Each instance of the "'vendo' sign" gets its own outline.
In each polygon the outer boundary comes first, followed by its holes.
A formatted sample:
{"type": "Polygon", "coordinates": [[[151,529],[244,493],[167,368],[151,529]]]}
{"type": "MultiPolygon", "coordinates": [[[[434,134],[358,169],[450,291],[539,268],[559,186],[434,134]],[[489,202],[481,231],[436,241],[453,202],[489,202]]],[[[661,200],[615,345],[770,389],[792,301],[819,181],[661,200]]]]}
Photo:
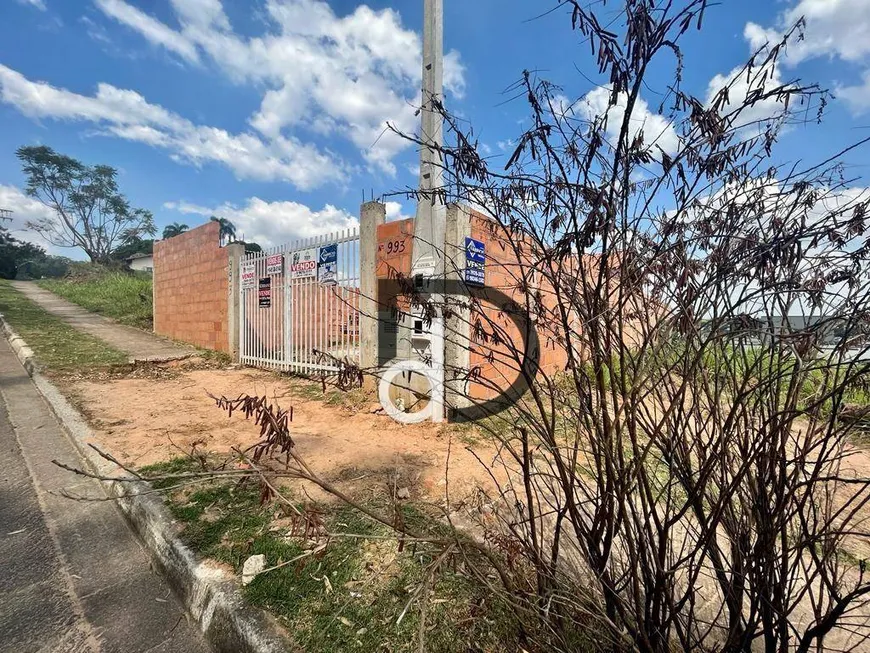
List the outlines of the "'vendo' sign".
{"type": "Polygon", "coordinates": [[[271,281],[271,277],[259,278],[258,289],[258,306],[261,308],[271,308],[272,290],[271,281]]]}
{"type": "Polygon", "coordinates": [[[252,264],[247,264],[242,266],[241,271],[241,287],[244,289],[254,289],[257,285],[257,280],[255,266],[252,264]]]}
{"type": "Polygon", "coordinates": [[[280,254],[267,257],[266,262],[266,275],[275,275],[283,273],[283,256],[280,254]]]}
{"type": "Polygon", "coordinates": [[[316,277],[317,273],[318,253],[318,248],[311,248],[300,250],[292,253],[289,269],[291,278],[307,278],[316,277]]]}

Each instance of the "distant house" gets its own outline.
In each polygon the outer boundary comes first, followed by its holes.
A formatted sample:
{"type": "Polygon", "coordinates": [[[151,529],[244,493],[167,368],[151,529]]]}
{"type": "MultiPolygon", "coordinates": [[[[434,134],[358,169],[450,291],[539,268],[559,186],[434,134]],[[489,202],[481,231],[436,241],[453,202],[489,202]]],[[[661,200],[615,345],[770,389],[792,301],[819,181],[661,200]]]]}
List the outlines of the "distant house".
{"type": "Polygon", "coordinates": [[[148,253],[137,253],[125,259],[127,266],[134,271],[140,271],[153,272],[154,263],[153,260],[153,255],[148,253]]]}

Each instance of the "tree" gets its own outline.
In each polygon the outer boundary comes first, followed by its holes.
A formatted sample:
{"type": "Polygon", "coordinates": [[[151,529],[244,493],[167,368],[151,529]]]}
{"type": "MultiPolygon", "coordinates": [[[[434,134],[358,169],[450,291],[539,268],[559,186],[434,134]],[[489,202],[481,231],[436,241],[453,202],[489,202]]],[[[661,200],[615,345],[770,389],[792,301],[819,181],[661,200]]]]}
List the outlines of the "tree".
{"type": "Polygon", "coordinates": [[[163,239],[167,239],[172,237],[177,236],[187,231],[189,227],[187,224],[175,222],[165,227],[162,233],[163,239]]]}
{"type": "Polygon", "coordinates": [[[56,152],[47,146],[23,146],[16,151],[27,179],[26,192],[53,211],[56,216],[27,222],[27,227],[38,233],[55,246],[81,248],[93,262],[104,263],[109,260],[114,249],[126,238],[142,237],[156,233],[152,215],[148,210],[131,207],[125,196],[118,191],[116,169],[103,165],[88,166],[73,158],[56,152]]]}
{"type": "Polygon", "coordinates": [[[5,228],[0,227],[0,278],[11,279],[25,277],[56,277],[63,276],[68,271],[70,260],[63,257],[47,255],[43,248],[34,244],[20,241],[11,236],[5,228]]]}
{"type": "Polygon", "coordinates": [[[236,232],[234,224],[226,218],[214,216],[211,216],[210,221],[219,223],[220,227],[220,236],[221,242],[227,242],[231,241],[235,238],[236,232]]]}
{"type": "Polygon", "coordinates": [[[262,247],[258,243],[254,242],[241,241],[237,241],[244,245],[245,251],[247,253],[262,253],[262,247]]]}
{"type": "Polygon", "coordinates": [[[152,254],[154,241],[150,239],[133,238],[135,239],[128,239],[113,251],[111,256],[112,260],[122,262],[128,258],[136,254],[152,254]]]}
{"type": "Polygon", "coordinates": [[[0,227],[0,278],[12,279],[16,278],[19,268],[29,261],[36,261],[44,259],[46,254],[42,248],[33,244],[20,241],[11,236],[6,228],[0,227]]]}
{"type": "MultiPolygon", "coordinates": [[[[463,325],[460,308],[411,295],[422,315],[446,314],[473,332],[477,348],[492,342],[491,363],[524,381],[525,395],[512,395],[513,407],[482,422],[497,447],[498,489],[485,499],[491,515],[479,525],[499,573],[490,587],[514,606],[542,650],[579,651],[591,632],[602,648],[660,653],[676,650],[767,651],[865,650],[870,638],[870,583],[866,547],[870,479],[852,441],[869,409],[864,391],[870,381],[869,344],[856,338],[870,321],[870,243],[867,239],[868,196],[857,179],[845,179],[842,155],[858,145],[850,143],[819,165],[779,159],[775,145],[785,129],[806,129],[822,118],[830,94],[815,85],[778,78],[787,43],[801,40],[802,21],[754,53],[741,69],[698,97],[681,84],[692,61],[679,45],[687,30],[710,26],[712,9],[705,0],[626,2],[598,13],[596,5],[567,0],[568,17],[601,75],[576,94],[526,71],[510,93],[527,102],[528,119],[514,151],[498,169],[480,152],[472,128],[439,105],[450,137],[434,158],[442,163],[447,188],[411,196],[422,201],[462,203],[484,213],[506,254],[514,303],[486,312],[486,290],[462,298],[474,315],[463,325]],[[540,346],[562,351],[565,363],[557,369],[538,369],[535,350],[509,329],[508,313],[537,330],[540,346]],[[649,118],[643,96],[661,92],[661,117],[649,118]],[[674,66],[668,86],[657,89],[649,71],[674,66]],[[830,324],[843,327],[835,347],[824,346],[830,324]],[[583,97],[598,93],[602,103],[593,109],[583,97]],[[800,325],[784,318],[803,314],[800,325]]],[[[471,369],[447,368],[445,378],[469,379],[471,369]]],[[[421,147],[429,145],[412,134],[402,134],[421,147]]],[[[457,327],[446,338],[468,337],[457,327]]]]}

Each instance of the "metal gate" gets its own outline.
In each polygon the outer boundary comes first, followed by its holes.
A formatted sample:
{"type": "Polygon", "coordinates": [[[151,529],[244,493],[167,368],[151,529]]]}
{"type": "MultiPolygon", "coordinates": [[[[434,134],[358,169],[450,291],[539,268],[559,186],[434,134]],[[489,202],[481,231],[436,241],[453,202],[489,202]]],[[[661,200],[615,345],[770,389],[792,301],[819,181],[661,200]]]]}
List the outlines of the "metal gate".
{"type": "Polygon", "coordinates": [[[240,271],[240,359],[242,363],[265,368],[308,374],[336,372],[343,360],[359,365],[359,234],[356,228],[327,235],[302,240],[256,253],[245,254],[240,271]]]}

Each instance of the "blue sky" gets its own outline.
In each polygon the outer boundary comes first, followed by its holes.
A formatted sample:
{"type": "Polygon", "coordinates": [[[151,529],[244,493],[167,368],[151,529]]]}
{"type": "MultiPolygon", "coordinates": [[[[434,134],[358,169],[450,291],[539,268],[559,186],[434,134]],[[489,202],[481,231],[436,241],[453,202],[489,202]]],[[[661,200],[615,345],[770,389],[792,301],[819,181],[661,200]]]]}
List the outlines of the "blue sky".
{"type": "MultiPolygon", "coordinates": [[[[354,225],[363,192],[378,195],[415,185],[416,152],[399,138],[382,133],[386,120],[412,131],[418,84],[422,0],[359,3],[345,0],[1,0],[0,23],[0,208],[14,209],[16,230],[44,209],[22,195],[23,178],[14,151],[18,146],[41,143],[89,163],[103,163],[119,168],[121,187],[134,205],[153,211],[159,227],[177,221],[199,225],[213,212],[233,220],[246,237],[268,245],[354,225]]],[[[725,80],[765,38],[772,38],[800,15],[807,18],[806,40],[792,48],[775,73],[782,80],[818,81],[836,94],[824,125],[792,130],[783,135],[779,155],[785,160],[818,160],[870,132],[870,0],[802,0],[798,2],[728,2],[709,8],[704,31],[689,34],[683,43],[687,64],[683,87],[703,100],[713,82],[725,80]]],[[[522,130],[523,101],[508,102],[504,90],[528,68],[561,85],[568,99],[594,113],[598,80],[588,47],[580,46],[564,8],[539,18],[556,0],[445,0],[445,78],[449,107],[475,126],[485,152],[496,158],[522,130]]],[[[672,74],[664,65],[649,78],[643,121],[662,120],[654,113],[672,74]]],[[[852,175],[866,175],[865,148],[849,155],[852,175]]],[[[413,213],[411,204],[390,203],[390,216],[413,213]]],[[[596,6],[603,19],[615,15],[617,3],[596,6]]],[[[19,230],[16,235],[39,242],[37,237],[19,230]]]]}

